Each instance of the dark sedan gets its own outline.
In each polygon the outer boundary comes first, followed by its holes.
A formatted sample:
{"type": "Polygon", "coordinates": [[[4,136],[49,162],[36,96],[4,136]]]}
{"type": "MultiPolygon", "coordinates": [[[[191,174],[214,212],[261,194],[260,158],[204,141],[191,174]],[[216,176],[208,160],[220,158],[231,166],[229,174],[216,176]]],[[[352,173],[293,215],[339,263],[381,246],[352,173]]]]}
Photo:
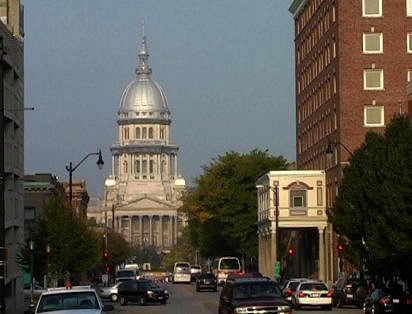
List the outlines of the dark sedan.
{"type": "Polygon", "coordinates": [[[198,275],[196,279],[196,291],[209,290],[217,291],[217,278],[211,273],[203,273],[199,275],[198,275]]]}
{"type": "Polygon", "coordinates": [[[148,303],[158,303],[165,304],[169,298],[169,294],[167,290],[161,287],[155,283],[151,280],[131,280],[123,282],[119,285],[118,290],[118,300],[121,305],[125,305],[129,302],[136,302],[141,305],[145,305],[148,303]]]}
{"type": "Polygon", "coordinates": [[[222,290],[219,301],[219,314],[248,313],[278,313],[287,314],[292,313],[291,305],[285,300],[277,283],[266,278],[236,278],[235,280],[227,281],[222,290]]]}

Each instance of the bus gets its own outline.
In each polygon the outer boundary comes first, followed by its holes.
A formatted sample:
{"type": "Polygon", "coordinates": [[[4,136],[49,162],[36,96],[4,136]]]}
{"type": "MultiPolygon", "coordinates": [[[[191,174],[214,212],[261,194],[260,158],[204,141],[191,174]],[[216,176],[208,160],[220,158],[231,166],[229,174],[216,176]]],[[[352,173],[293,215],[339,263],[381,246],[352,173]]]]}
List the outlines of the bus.
{"type": "Polygon", "coordinates": [[[221,285],[225,283],[226,281],[227,276],[231,273],[236,272],[240,272],[242,271],[241,264],[239,258],[231,256],[225,256],[227,257],[222,257],[216,258],[213,260],[212,267],[212,271],[215,276],[216,276],[218,284],[221,285]]]}
{"type": "Polygon", "coordinates": [[[181,261],[177,261],[179,262],[175,262],[173,271],[172,280],[173,283],[186,283],[190,284],[191,283],[190,264],[189,262],[181,261]]]}

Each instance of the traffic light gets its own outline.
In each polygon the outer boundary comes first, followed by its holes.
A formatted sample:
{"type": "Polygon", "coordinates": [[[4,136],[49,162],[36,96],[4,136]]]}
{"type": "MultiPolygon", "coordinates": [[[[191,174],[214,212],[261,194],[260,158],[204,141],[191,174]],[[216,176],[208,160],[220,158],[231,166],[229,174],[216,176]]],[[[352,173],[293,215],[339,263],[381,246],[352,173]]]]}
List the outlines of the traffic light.
{"type": "Polygon", "coordinates": [[[294,255],[294,250],[291,246],[288,250],[288,254],[290,258],[291,257],[294,255]]]}
{"type": "Polygon", "coordinates": [[[109,252],[106,248],[103,253],[103,257],[107,262],[109,258],[109,252]]]}
{"type": "Polygon", "coordinates": [[[338,253],[339,257],[342,256],[342,255],[344,251],[344,247],[342,243],[338,243],[337,248],[338,253]]]}
{"type": "Polygon", "coordinates": [[[106,273],[110,273],[110,266],[108,265],[105,266],[105,271],[106,273]]]}

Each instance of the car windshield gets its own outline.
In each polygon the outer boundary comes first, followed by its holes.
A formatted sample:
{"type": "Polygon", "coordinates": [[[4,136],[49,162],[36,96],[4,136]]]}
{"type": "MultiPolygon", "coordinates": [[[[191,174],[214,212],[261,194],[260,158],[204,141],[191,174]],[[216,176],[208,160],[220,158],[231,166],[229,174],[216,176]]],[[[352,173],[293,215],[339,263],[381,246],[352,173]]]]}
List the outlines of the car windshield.
{"type": "Polygon", "coordinates": [[[298,281],[292,281],[290,282],[288,287],[292,290],[295,291],[300,282],[298,281]]]}
{"type": "Polygon", "coordinates": [[[36,313],[41,313],[55,311],[81,309],[99,309],[100,307],[99,303],[94,292],[71,292],[69,293],[66,292],[62,293],[47,294],[42,296],[36,313]]]}
{"type": "Polygon", "coordinates": [[[267,281],[269,282],[260,282],[244,283],[233,286],[233,299],[243,299],[264,298],[272,298],[281,297],[281,292],[278,286],[275,283],[267,281]]]}
{"type": "Polygon", "coordinates": [[[155,283],[152,281],[142,281],[141,284],[142,287],[147,288],[159,288],[159,286],[155,283]]]}

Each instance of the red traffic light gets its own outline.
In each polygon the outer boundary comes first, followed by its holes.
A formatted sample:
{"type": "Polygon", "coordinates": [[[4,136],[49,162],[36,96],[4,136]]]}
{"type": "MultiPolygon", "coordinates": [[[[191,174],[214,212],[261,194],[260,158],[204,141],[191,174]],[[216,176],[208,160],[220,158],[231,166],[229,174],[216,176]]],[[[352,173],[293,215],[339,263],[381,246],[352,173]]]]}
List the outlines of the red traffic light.
{"type": "Polygon", "coordinates": [[[294,251],[293,248],[289,248],[288,250],[288,254],[289,256],[293,256],[294,255],[294,251]]]}
{"type": "Polygon", "coordinates": [[[106,273],[110,273],[110,268],[107,264],[105,267],[105,271],[106,273]]]}
{"type": "Polygon", "coordinates": [[[338,253],[342,254],[344,250],[344,248],[343,244],[339,243],[337,246],[338,253]]]}
{"type": "Polygon", "coordinates": [[[109,252],[106,248],[103,253],[103,258],[106,260],[110,259],[109,258],[109,252]]]}

